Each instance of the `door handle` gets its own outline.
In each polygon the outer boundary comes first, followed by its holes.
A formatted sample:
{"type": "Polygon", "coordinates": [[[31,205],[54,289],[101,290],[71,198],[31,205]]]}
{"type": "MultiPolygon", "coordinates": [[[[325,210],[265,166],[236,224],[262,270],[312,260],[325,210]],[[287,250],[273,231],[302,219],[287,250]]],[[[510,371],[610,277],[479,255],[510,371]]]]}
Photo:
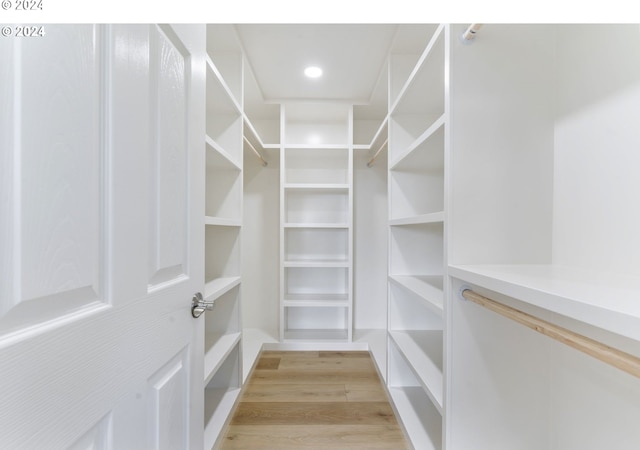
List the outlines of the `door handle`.
{"type": "Polygon", "coordinates": [[[198,318],[206,311],[213,310],[214,306],[214,300],[209,301],[205,301],[201,293],[197,292],[194,296],[192,300],[192,304],[191,311],[192,317],[198,318]]]}

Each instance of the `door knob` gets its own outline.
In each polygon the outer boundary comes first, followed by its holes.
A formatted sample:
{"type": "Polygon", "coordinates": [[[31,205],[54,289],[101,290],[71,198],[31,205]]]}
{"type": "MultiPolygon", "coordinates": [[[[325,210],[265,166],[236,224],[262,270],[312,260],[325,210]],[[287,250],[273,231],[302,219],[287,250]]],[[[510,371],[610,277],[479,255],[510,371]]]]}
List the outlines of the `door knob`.
{"type": "Polygon", "coordinates": [[[201,293],[197,292],[194,296],[192,300],[191,314],[195,318],[200,317],[204,312],[209,310],[213,310],[214,304],[213,300],[209,301],[205,301],[201,293]]]}

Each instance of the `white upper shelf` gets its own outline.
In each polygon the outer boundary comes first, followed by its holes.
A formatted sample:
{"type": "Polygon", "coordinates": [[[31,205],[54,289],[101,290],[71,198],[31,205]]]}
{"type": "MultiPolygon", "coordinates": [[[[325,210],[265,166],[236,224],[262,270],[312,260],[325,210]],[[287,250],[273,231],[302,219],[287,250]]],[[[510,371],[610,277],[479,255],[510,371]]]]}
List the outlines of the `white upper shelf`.
{"type": "Polygon", "coordinates": [[[442,316],[444,307],[443,280],[442,276],[417,275],[413,276],[405,275],[389,275],[389,279],[397,283],[422,298],[427,305],[435,312],[442,316]]]}
{"type": "Polygon", "coordinates": [[[394,101],[390,109],[391,113],[396,112],[407,96],[407,94],[421,73],[426,61],[428,61],[438,47],[439,40],[444,36],[444,25],[440,24],[436,30],[427,46],[422,53],[415,66],[409,75],[394,101]]]}
{"type": "Polygon", "coordinates": [[[430,213],[407,217],[398,218],[389,220],[389,226],[401,226],[423,224],[440,223],[444,223],[444,213],[445,212],[441,211],[430,213]]]}
{"type": "Polygon", "coordinates": [[[233,158],[219,143],[209,136],[205,136],[205,141],[207,148],[209,151],[208,163],[219,168],[227,168],[240,171],[242,169],[240,163],[233,158]]]}
{"type": "Polygon", "coordinates": [[[299,222],[301,223],[293,222],[288,222],[283,224],[283,228],[308,228],[331,229],[336,229],[349,228],[349,224],[345,222],[338,222],[334,223],[326,222],[299,222]]]}
{"type": "Polygon", "coordinates": [[[539,307],[632,339],[640,340],[640,278],[626,276],[555,265],[453,265],[448,267],[450,275],[461,280],[539,307]]]}
{"type": "Polygon", "coordinates": [[[283,185],[284,189],[295,190],[307,190],[330,191],[348,191],[350,185],[345,183],[287,183],[283,185]]]}
{"type": "Polygon", "coordinates": [[[207,100],[208,109],[234,112],[241,114],[242,110],[240,103],[235,97],[231,90],[218,69],[210,57],[207,57],[208,79],[207,91],[208,101],[207,100]],[[220,109],[221,105],[225,105],[225,108],[220,109]]]}
{"type": "MultiPolygon", "coordinates": [[[[444,143],[444,136],[443,131],[446,118],[444,114],[437,118],[416,140],[394,160],[389,165],[390,170],[400,169],[404,166],[412,167],[413,166],[421,166],[430,165],[429,161],[433,160],[433,155],[439,152],[441,156],[444,143]],[[424,152],[416,151],[425,144],[424,152]],[[421,153],[422,158],[415,158],[417,153],[421,153]]],[[[437,165],[443,165],[442,161],[437,165]]]]}

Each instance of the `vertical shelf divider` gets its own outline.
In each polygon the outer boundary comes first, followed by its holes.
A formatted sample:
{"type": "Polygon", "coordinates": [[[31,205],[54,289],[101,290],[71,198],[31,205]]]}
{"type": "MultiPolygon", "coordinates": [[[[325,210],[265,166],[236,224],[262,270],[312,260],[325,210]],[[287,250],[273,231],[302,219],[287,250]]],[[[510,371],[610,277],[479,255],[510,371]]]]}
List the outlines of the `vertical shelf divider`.
{"type": "Polygon", "coordinates": [[[243,55],[232,25],[207,25],[207,60],[206,137],[205,216],[202,223],[205,228],[205,300],[214,302],[213,309],[205,312],[200,319],[204,324],[205,353],[204,358],[205,408],[204,439],[205,449],[211,449],[221,436],[224,425],[239,395],[242,386],[241,259],[241,234],[243,203],[243,55]]]}
{"type": "Polygon", "coordinates": [[[425,25],[414,54],[396,53],[392,49],[389,64],[389,86],[388,147],[389,161],[388,186],[389,208],[388,353],[387,383],[395,406],[411,440],[416,447],[438,450],[443,449],[443,435],[446,405],[444,363],[446,298],[444,294],[446,222],[446,173],[448,118],[447,69],[448,25],[434,27],[425,25]],[[430,38],[424,39],[431,30],[435,30],[430,38]]]}

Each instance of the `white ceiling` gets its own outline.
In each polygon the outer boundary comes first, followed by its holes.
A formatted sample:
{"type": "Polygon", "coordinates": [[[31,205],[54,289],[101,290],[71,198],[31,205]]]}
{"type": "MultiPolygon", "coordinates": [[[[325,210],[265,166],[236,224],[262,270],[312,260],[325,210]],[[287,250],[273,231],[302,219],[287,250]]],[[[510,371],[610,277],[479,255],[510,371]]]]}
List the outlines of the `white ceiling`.
{"type": "Polygon", "coordinates": [[[352,103],[366,103],[370,99],[397,29],[396,25],[343,24],[315,25],[274,25],[236,25],[237,32],[265,102],[284,102],[294,100],[334,100],[352,103]],[[309,64],[323,68],[323,76],[318,79],[309,79],[302,72],[309,64]]]}

